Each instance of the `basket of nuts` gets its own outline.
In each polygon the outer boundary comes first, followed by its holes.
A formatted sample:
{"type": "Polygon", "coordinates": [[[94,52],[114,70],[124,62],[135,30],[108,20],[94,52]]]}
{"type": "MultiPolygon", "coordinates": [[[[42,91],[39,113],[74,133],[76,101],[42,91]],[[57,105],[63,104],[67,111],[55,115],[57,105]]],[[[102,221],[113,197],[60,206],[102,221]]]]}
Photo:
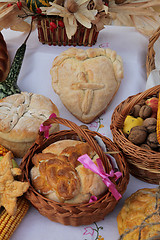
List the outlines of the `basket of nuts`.
{"type": "Polygon", "coordinates": [[[117,106],[114,111],[112,116],[111,123],[110,127],[112,132],[114,142],[119,146],[123,153],[125,157],[129,167],[130,173],[134,176],[144,181],[151,183],[158,184],[160,181],[160,145],[157,139],[157,115],[159,98],[160,84],[143,92],[129,97],[124,101],[117,106]]]}

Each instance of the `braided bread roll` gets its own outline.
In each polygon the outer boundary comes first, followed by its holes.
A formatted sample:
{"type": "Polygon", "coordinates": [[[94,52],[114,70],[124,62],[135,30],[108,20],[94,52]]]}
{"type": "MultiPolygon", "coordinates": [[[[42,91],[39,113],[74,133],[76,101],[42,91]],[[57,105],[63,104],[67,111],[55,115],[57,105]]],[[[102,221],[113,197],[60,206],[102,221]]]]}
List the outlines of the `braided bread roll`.
{"type": "Polygon", "coordinates": [[[61,140],[53,143],[43,150],[42,153],[35,154],[32,159],[32,162],[34,165],[30,172],[32,184],[36,190],[47,198],[58,202],[65,203],[70,203],[74,204],[88,202],[91,196],[99,197],[104,194],[106,190],[106,186],[103,182],[100,176],[95,173],[89,169],[86,169],[77,159],[84,154],[88,154],[88,155],[96,165],[96,159],[98,156],[95,151],[91,148],[89,144],[84,142],[68,139],[64,140],[61,140]]]}

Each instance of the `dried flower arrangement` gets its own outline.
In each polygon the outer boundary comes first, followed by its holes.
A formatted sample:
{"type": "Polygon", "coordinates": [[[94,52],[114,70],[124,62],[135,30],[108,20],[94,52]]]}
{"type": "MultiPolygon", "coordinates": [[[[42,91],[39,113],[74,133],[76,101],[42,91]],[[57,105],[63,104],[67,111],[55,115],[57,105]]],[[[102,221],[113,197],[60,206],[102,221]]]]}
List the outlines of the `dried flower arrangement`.
{"type": "MultiPolygon", "coordinates": [[[[110,0],[108,4],[108,1],[102,2],[102,0],[57,0],[53,1],[43,0],[45,1],[37,0],[32,1],[28,0],[0,0],[0,23],[1,29],[10,27],[15,30],[22,31],[29,29],[26,22],[23,22],[24,18],[17,18],[17,16],[23,15],[23,12],[27,13],[26,17],[34,15],[35,16],[42,14],[49,16],[59,16],[63,18],[67,33],[69,37],[73,36],[75,34],[77,27],[77,21],[87,28],[91,28],[91,24],[95,24],[97,28],[97,31],[101,30],[105,25],[111,24],[129,26],[135,26],[137,30],[146,35],[151,36],[155,30],[159,27],[160,17],[160,0],[110,0]]],[[[51,23],[51,28],[55,28],[55,25],[51,23]]]]}
{"type": "Polygon", "coordinates": [[[122,4],[117,5],[114,0],[111,0],[109,4],[109,13],[111,17],[113,20],[113,24],[118,25],[128,26],[132,26],[136,27],[137,30],[143,34],[148,36],[152,36],[153,34],[157,29],[160,25],[160,1],[158,0],[121,0],[122,4]]]}
{"type": "MultiPolygon", "coordinates": [[[[13,23],[15,22],[17,26],[17,23],[15,17],[19,16],[19,24],[22,24],[22,21],[31,16],[36,20],[39,33],[39,38],[42,43],[46,43],[56,45],[58,41],[58,45],[67,45],[73,36],[77,38],[74,41],[75,45],[91,45],[95,43],[98,35],[97,33],[102,29],[103,29],[105,25],[109,24],[108,7],[101,0],[97,0],[92,2],[89,0],[57,0],[49,2],[46,0],[45,1],[37,0],[32,1],[28,0],[16,1],[10,1],[3,0],[3,1],[11,4],[3,4],[0,10],[0,25],[5,28],[9,27],[8,22],[12,23],[11,29],[13,29],[13,23]],[[10,20],[6,23],[6,19],[9,15],[10,20]],[[17,15],[17,8],[20,11],[17,15]],[[84,40],[88,39],[87,44],[84,40]],[[82,36],[82,41],[79,40],[82,36]],[[12,17],[14,21],[11,20],[12,17]]],[[[74,45],[72,40],[71,44],[74,45]]]]}

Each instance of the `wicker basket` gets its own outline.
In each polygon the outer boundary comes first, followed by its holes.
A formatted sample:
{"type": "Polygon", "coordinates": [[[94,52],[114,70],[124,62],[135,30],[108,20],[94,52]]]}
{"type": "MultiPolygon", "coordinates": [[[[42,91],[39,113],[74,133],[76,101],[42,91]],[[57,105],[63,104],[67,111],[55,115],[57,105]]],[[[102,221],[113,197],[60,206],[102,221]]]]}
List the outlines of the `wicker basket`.
{"type": "Polygon", "coordinates": [[[102,160],[107,172],[108,168],[108,161],[105,154],[95,138],[95,136],[101,138],[107,149],[107,150],[117,152],[114,155],[119,171],[122,173],[122,177],[115,183],[118,191],[121,195],[125,192],[129,179],[129,173],[127,165],[122,154],[117,146],[109,139],[103,136],[98,133],[79,127],[74,123],[67,120],[56,117],[57,118],[52,118],[44,122],[44,125],[48,125],[53,123],[57,123],[62,124],[72,129],[70,130],[64,130],[50,135],[48,139],[45,138],[43,132],[39,133],[36,141],[25,156],[22,161],[21,166],[23,172],[22,176],[22,180],[27,181],[31,184],[25,196],[40,213],[48,218],[53,221],[61,223],[65,225],[71,225],[76,226],[83,225],[87,225],[97,221],[101,220],[110,212],[114,209],[118,201],[116,201],[112,194],[107,190],[106,194],[96,201],[91,203],[81,204],[69,204],[59,203],[55,201],[46,198],[40,194],[35,190],[30,182],[30,175],[29,173],[32,166],[31,160],[34,154],[40,152],[49,145],[54,142],[64,139],[68,139],[83,140],[88,142],[94,149],[102,160]]]}
{"type": "Polygon", "coordinates": [[[133,96],[128,97],[128,98],[117,106],[114,111],[112,117],[111,122],[111,126],[110,126],[112,133],[114,142],[117,144],[122,151],[128,163],[129,169],[131,174],[136,177],[142,180],[150,183],[159,184],[160,180],[160,153],[157,152],[152,150],[146,150],[132,143],[127,139],[122,131],[124,121],[127,115],[133,107],[136,104],[141,100],[153,95],[160,91],[160,85],[158,85],[143,92],[133,96]]]}
{"type": "Polygon", "coordinates": [[[76,32],[74,36],[70,39],[68,39],[65,28],[65,26],[59,26],[59,21],[63,22],[63,18],[56,16],[58,17],[52,17],[38,16],[37,19],[38,37],[40,42],[44,44],[52,45],[65,46],[67,45],[72,46],[70,45],[77,46],[88,46],[90,47],[96,43],[99,32],[96,31],[96,26],[94,25],[93,24],[91,29],[86,28],[80,24],[78,23],[77,31],[76,32]],[[50,22],[54,22],[56,24],[57,28],[56,28],[51,31],[50,26],[50,22]]]}
{"type": "Polygon", "coordinates": [[[148,49],[147,57],[146,61],[146,65],[147,77],[148,77],[151,71],[155,69],[155,61],[154,56],[155,58],[154,44],[160,36],[160,26],[157,30],[149,40],[148,49]]]}

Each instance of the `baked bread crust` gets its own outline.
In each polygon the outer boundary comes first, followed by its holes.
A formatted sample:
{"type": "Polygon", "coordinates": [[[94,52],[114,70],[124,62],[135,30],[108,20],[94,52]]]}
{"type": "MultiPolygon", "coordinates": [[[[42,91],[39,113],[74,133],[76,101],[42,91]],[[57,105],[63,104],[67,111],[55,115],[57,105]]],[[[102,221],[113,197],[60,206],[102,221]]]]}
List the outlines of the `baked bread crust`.
{"type": "MultiPolygon", "coordinates": [[[[126,200],[123,207],[122,208],[117,217],[118,228],[120,235],[124,233],[126,231],[124,230],[132,229],[136,226],[139,226],[146,217],[156,211],[155,209],[156,203],[156,195],[157,189],[153,189],[146,188],[142,189],[141,189],[134,193],[128,198],[126,200]]],[[[158,235],[156,234],[159,230],[159,225],[154,225],[152,226],[143,228],[141,234],[141,239],[143,240],[158,235]]],[[[123,239],[125,240],[129,240],[133,239],[134,240],[138,240],[139,229],[136,229],[136,230],[126,235],[123,239]]],[[[153,215],[153,217],[148,219],[145,223],[159,223],[160,221],[160,217],[157,213],[157,215],[153,215]]]]}
{"type": "MultiPolygon", "coordinates": [[[[59,112],[57,108],[53,102],[48,98],[42,95],[31,93],[25,92],[20,93],[22,94],[15,94],[7,97],[0,100],[0,144],[7,148],[13,152],[14,156],[18,157],[22,157],[29,147],[33,144],[35,140],[40,126],[44,121],[48,119],[51,114],[54,113],[59,117],[59,112]]],[[[53,124],[49,132],[54,132],[59,130],[58,124],[53,124]]]]}
{"type": "Polygon", "coordinates": [[[74,48],[69,48],[54,59],[52,67],[50,71],[52,78],[52,86],[55,91],[59,96],[62,102],[69,111],[76,117],[81,121],[85,123],[89,123],[104,112],[110,102],[120,86],[121,80],[123,77],[123,65],[121,57],[116,54],[116,52],[111,50],[111,49],[93,48],[85,50],[74,48]]]}
{"type": "Polygon", "coordinates": [[[28,182],[24,182],[18,181],[14,178],[17,177],[17,176],[22,174],[22,173],[21,169],[13,166],[13,160],[12,162],[13,156],[13,155],[11,151],[10,151],[5,154],[5,155],[0,161],[0,209],[2,205],[10,215],[14,215],[16,213],[17,209],[17,197],[19,197],[23,195],[23,193],[27,191],[29,187],[29,183],[28,182]]]}
{"type": "Polygon", "coordinates": [[[34,166],[31,170],[31,176],[32,184],[36,190],[46,197],[50,199],[54,200],[58,202],[71,203],[79,203],[88,202],[92,194],[93,195],[99,196],[106,191],[106,186],[98,175],[88,169],[84,168],[82,164],[76,159],[83,154],[88,154],[93,160],[96,164],[96,158],[98,157],[91,147],[86,143],[80,141],[70,140],[62,140],[52,144],[40,153],[35,155],[32,159],[34,166]]]}
{"type": "Polygon", "coordinates": [[[1,32],[0,33],[0,82],[4,81],[6,78],[9,72],[10,67],[10,63],[7,49],[6,43],[1,32]]]}

